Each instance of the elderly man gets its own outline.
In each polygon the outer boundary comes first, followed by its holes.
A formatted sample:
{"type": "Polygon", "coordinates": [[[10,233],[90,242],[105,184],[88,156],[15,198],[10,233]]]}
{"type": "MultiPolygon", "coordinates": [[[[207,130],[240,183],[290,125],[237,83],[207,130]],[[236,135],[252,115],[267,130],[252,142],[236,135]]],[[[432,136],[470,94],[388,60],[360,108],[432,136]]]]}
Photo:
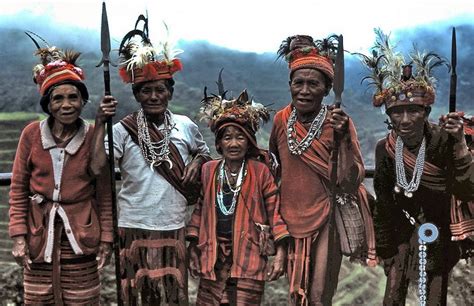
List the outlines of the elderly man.
{"type": "MultiPolygon", "coordinates": [[[[342,257],[339,234],[334,229],[334,216],[335,208],[331,209],[330,175],[331,171],[330,161],[335,132],[341,139],[337,176],[338,194],[353,195],[360,200],[362,214],[369,225],[367,232],[371,232],[370,216],[368,209],[365,190],[360,185],[364,177],[364,168],[354,125],[349,117],[340,109],[331,108],[321,102],[329,94],[334,77],[333,63],[331,59],[333,47],[330,40],[314,42],[311,36],[301,36],[288,37],[280,47],[279,54],[289,60],[290,76],[289,86],[291,92],[292,102],[276,114],[270,140],[270,149],[282,166],[277,176],[281,184],[281,214],[288,226],[291,237],[289,253],[288,275],[290,282],[290,295],[292,304],[329,305],[336,289],[342,257]]],[[[370,255],[374,259],[374,249],[369,249],[370,255]]]]}
{"type": "MultiPolygon", "coordinates": [[[[430,124],[428,119],[435,96],[432,77],[427,66],[440,58],[435,55],[419,53],[411,59],[412,65],[405,65],[403,56],[392,51],[388,37],[381,32],[377,32],[376,54],[381,57],[377,68],[369,66],[376,74],[383,70],[387,78],[382,77],[374,97],[374,105],[378,107],[384,105],[390,120],[391,131],[386,138],[379,141],[376,147],[376,168],[374,180],[374,186],[377,197],[374,214],[378,255],[382,258],[387,278],[384,305],[404,305],[410,279],[419,281],[420,302],[424,302],[428,305],[446,305],[447,290],[449,273],[459,258],[459,246],[450,239],[450,206],[453,194],[461,200],[472,200],[474,195],[474,165],[464,137],[461,113],[455,112],[443,116],[440,125],[430,124]],[[419,245],[418,228],[425,223],[432,223],[439,233],[437,239],[431,244],[419,245]],[[399,74],[403,70],[403,77],[399,74]]],[[[434,227],[424,235],[432,234],[437,231],[434,227]]]]}
{"type": "MultiPolygon", "coordinates": [[[[125,36],[120,52],[123,60],[120,75],[125,83],[132,83],[132,89],[135,99],[140,105],[140,109],[124,118],[114,126],[114,152],[123,177],[122,187],[118,195],[120,239],[121,244],[122,280],[125,302],[136,305],[140,292],[142,304],[157,305],[161,304],[160,291],[160,283],[164,286],[165,297],[163,303],[184,305],[188,304],[185,252],[185,216],[187,205],[194,204],[199,194],[199,187],[194,183],[198,180],[202,163],[209,159],[209,151],[195,123],[185,116],[174,114],[168,109],[168,104],[172,97],[174,81],[172,75],[182,68],[181,62],[166,52],[175,52],[165,48],[158,54],[143,32],[139,41],[128,40],[129,35],[125,36]],[[145,59],[137,54],[148,54],[145,59]]],[[[108,116],[114,115],[117,103],[112,96],[106,96],[101,103],[96,121],[97,127],[102,127],[102,139],[97,139],[97,168],[105,167],[106,155],[103,138],[103,126],[108,116]]]]}

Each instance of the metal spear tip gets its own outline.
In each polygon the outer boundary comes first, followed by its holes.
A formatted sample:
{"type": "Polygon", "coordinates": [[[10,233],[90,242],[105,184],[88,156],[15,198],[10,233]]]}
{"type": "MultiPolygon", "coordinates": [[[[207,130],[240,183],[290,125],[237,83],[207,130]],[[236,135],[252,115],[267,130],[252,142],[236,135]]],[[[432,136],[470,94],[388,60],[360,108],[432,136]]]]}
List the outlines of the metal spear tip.
{"type": "Polygon", "coordinates": [[[111,50],[110,43],[110,35],[109,31],[107,14],[105,1],[102,4],[102,10],[101,31],[101,51],[105,54],[111,53],[110,52],[110,48],[111,50]]]}
{"type": "Polygon", "coordinates": [[[453,70],[454,71],[456,70],[457,60],[457,54],[456,35],[456,29],[457,28],[453,27],[452,32],[452,41],[451,60],[451,67],[453,70]]]}
{"type": "Polygon", "coordinates": [[[334,74],[333,90],[335,95],[335,106],[339,107],[342,100],[342,94],[344,90],[344,57],[343,36],[339,34],[338,41],[338,45],[335,63],[334,74]]]}
{"type": "Polygon", "coordinates": [[[109,56],[111,48],[110,38],[110,34],[108,25],[108,21],[106,8],[106,4],[104,1],[102,4],[102,9],[101,30],[101,44],[102,58],[100,62],[96,67],[100,67],[101,65],[106,64],[108,65],[109,63],[113,66],[117,66],[113,63],[110,63],[110,56],[109,56]]]}

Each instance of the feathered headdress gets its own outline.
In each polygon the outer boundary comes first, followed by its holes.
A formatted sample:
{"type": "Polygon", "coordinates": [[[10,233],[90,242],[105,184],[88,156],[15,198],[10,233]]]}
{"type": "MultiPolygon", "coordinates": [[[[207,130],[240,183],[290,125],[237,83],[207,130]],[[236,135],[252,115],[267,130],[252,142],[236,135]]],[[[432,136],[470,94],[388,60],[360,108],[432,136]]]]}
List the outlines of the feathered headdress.
{"type": "Polygon", "coordinates": [[[263,105],[254,101],[248,97],[247,90],[243,90],[241,94],[237,98],[228,100],[223,97],[226,93],[222,83],[221,72],[218,80],[219,95],[212,94],[211,96],[207,96],[207,87],[204,88],[204,97],[201,101],[201,106],[198,118],[202,121],[207,121],[212,132],[216,134],[222,129],[230,125],[237,126],[243,130],[256,148],[257,146],[255,138],[255,134],[260,127],[260,120],[264,123],[270,119],[270,110],[263,105]]]}
{"type": "Polygon", "coordinates": [[[182,70],[182,64],[180,60],[175,57],[184,51],[175,49],[169,41],[169,33],[167,25],[165,24],[166,31],[168,36],[168,40],[164,42],[159,42],[157,47],[153,46],[149,38],[148,25],[148,19],[141,14],[137,20],[134,29],[126,34],[122,40],[119,50],[119,54],[121,57],[121,66],[119,69],[119,73],[123,81],[127,83],[136,83],[164,79],[170,79],[175,72],[182,70]],[[136,29],[140,21],[144,22],[143,30],[136,29]],[[139,39],[135,39],[138,35],[139,39]]]}
{"type": "Polygon", "coordinates": [[[386,109],[399,105],[407,105],[414,104],[424,106],[428,106],[434,103],[435,95],[435,86],[436,80],[432,75],[433,68],[443,65],[449,66],[446,61],[434,52],[425,53],[420,52],[415,48],[409,57],[409,62],[406,62],[404,56],[395,51],[389,40],[389,35],[384,34],[380,29],[375,29],[376,39],[371,56],[367,56],[363,54],[355,53],[361,57],[362,63],[371,71],[370,75],[364,77],[362,81],[369,80],[369,86],[375,87],[375,93],[373,99],[373,105],[379,107],[385,104],[386,109]]]}
{"type": "MultiPolygon", "coordinates": [[[[50,46],[43,38],[32,32],[28,31],[24,33],[32,39],[37,48],[34,54],[40,58],[40,63],[33,67],[33,80],[38,86],[41,95],[45,95],[48,89],[53,85],[67,80],[76,81],[80,81],[84,80],[84,73],[82,69],[78,67],[76,63],[81,53],[71,50],[62,50],[54,46],[50,46]],[[46,45],[42,49],[33,36],[41,40],[46,45]]],[[[86,99],[89,97],[83,97],[86,99]]]]}
{"type": "Polygon", "coordinates": [[[290,74],[299,69],[309,68],[321,70],[332,82],[334,78],[334,62],[337,51],[337,36],[333,35],[321,40],[314,41],[311,36],[303,35],[297,35],[289,37],[283,41],[277,53],[279,58],[285,58],[288,63],[290,71],[290,74]]]}

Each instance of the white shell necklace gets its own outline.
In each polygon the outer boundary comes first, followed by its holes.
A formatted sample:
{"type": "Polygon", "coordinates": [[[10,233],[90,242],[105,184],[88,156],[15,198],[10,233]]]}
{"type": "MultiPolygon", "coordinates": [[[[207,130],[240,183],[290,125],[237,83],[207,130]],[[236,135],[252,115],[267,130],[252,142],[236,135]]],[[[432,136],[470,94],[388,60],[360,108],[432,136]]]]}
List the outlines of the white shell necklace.
{"type": "Polygon", "coordinates": [[[425,159],[425,151],[426,143],[425,138],[423,138],[416,160],[412,178],[409,184],[407,181],[404,164],[403,157],[403,149],[404,145],[401,137],[397,136],[395,151],[396,175],[396,184],[393,190],[397,193],[401,193],[401,189],[404,189],[404,195],[409,198],[413,197],[413,193],[418,189],[421,179],[423,171],[425,159]]]}
{"type": "Polygon", "coordinates": [[[152,142],[149,132],[149,128],[147,120],[142,108],[137,113],[138,136],[139,146],[145,159],[150,166],[150,170],[154,171],[155,163],[158,167],[162,162],[167,162],[171,170],[173,166],[173,164],[169,157],[170,152],[169,147],[171,130],[175,127],[171,125],[171,118],[170,114],[167,110],[164,115],[164,128],[160,129],[163,135],[163,139],[157,142],[152,142]]]}
{"type": "Polygon", "coordinates": [[[238,175],[236,184],[235,189],[231,187],[225,168],[225,158],[221,164],[219,171],[219,177],[218,175],[219,183],[217,193],[217,203],[220,210],[223,214],[227,216],[232,214],[235,212],[235,208],[237,203],[237,199],[240,192],[243,181],[246,173],[245,168],[245,158],[243,161],[238,175]],[[225,207],[223,196],[224,192],[223,188],[224,184],[225,179],[228,186],[233,194],[232,200],[230,208],[225,207]]]}
{"type": "Polygon", "coordinates": [[[327,105],[322,105],[321,109],[318,114],[313,120],[306,136],[299,142],[296,137],[295,124],[297,119],[296,110],[294,107],[291,113],[287,125],[287,141],[289,150],[291,154],[296,155],[301,155],[311,144],[314,138],[319,138],[321,134],[322,130],[321,129],[327,114],[327,105]]]}

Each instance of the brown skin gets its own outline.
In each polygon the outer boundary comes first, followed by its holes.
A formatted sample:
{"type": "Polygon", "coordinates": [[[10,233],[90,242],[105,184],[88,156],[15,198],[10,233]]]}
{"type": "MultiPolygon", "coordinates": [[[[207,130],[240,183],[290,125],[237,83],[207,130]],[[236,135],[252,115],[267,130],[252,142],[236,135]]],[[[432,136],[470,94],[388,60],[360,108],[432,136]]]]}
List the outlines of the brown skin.
{"type": "Polygon", "coordinates": [[[50,102],[48,106],[51,116],[54,120],[52,122],[52,133],[61,143],[70,139],[76,134],[78,128],[77,121],[81,113],[84,104],[79,90],[73,85],[66,84],[56,87],[51,93],[50,98],[50,102]]]}
{"type": "MultiPolygon", "coordinates": [[[[65,142],[73,137],[78,132],[78,120],[83,108],[84,104],[80,91],[75,86],[68,84],[56,86],[51,93],[48,108],[51,114],[52,120],[51,127],[52,133],[59,143],[65,142]]],[[[16,261],[19,265],[29,269],[32,262],[30,258],[27,244],[24,236],[13,237],[14,244],[12,248],[12,254],[16,261]]],[[[111,250],[111,243],[101,242],[99,248],[99,253],[97,259],[99,262],[99,269],[110,262],[111,250]]]]}
{"type": "Polygon", "coordinates": [[[464,116],[464,112],[454,112],[441,116],[440,120],[440,124],[444,130],[454,138],[457,143],[462,141],[464,137],[464,128],[463,121],[462,117],[464,116]]]}
{"type": "MultiPolygon", "coordinates": [[[[291,104],[295,107],[297,115],[297,119],[304,124],[310,124],[320,111],[323,98],[328,95],[330,88],[322,72],[318,70],[306,68],[297,70],[293,73],[292,78],[289,83],[292,100],[291,104]]],[[[328,116],[328,120],[336,132],[343,135],[347,135],[349,118],[340,108],[330,108],[330,112],[328,116]]]]}
{"type": "MultiPolygon", "coordinates": [[[[234,173],[238,172],[247,153],[249,146],[249,141],[247,137],[239,128],[233,126],[229,126],[224,129],[223,135],[218,144],[221,150],[226,166],[226,170],[231,184],[236,184],[236,178],[231,176],[230,172],[234,173]]],[[[277,252],[271,265],[267,266],[266,273],[268,282],[278,279],[284,272],[286,257],[287,254],[285,245],[280,243],[281,244],[277,244],[277,252]]],[[[200,270],[199,253],[196,239],[189,244],[188,251],[190,262],[189,270],[192,277],[195,278],[199,275],[198,271],[200,270]]]]}
{"type": "Polygon", "coordinates": [[[30,265],[32,262],[29,256],[29,252],[25,237],[23,236],[16,236],[18,237],[13,237],[13,241],[14,243],[12,249],[12,254],[17,264],[29,270],[30,269],[30,265]]]}
{"type": "MultiPolygon", "coordinates": [[[[431,109],[418,105],[402,106],[397,106],[389,109],[388,114],[392,123],[394,130],[402,139],[407,148],[414,151],[418,148],[422,141],[424,134],[424,126],[428,118],[431,109]]],[[[441,116],[440,121],[441,128],[447,132],[454,141],[454,152],[456,157],[459,158],[469,154],[469,152],[464,135],[464,129],[462,120],[463,112],[453,112],[446,115],[441,116]]]]}
{"type": "Polygon", "coordinates": [[[111,259],[112,253],[112,244],[103,242],[99,244],[99,248],[98,257],[97,255],[96,259],[98,262],[98,269],[100,270],[109,264],[111,259]]]}
{"type": "Polygon", "coordinates": [[[424,136],[424,126],[430,111],[419,105],[410,105],[396,106],[389,109],[388,113],[395,133],[402,138],[404,145],[411,149],[415,148],[420,145],[424,136]]]}
{"type": "MultiPolygon", "coordinates": [[[[389,116],[392,122],[395,132],[403,139],[405,144],[417,144],[421,143],[423,136],[423,132],[424,122],[427,121],[430,111],[430,109],[417,105],[411,105],[409,106],[397,106],[389,110],[389,116]]],[[[448,134],[452,136],[456,143],[463,142],[464,135],[462,118],[465,114],[462,112],[452,112],[440,117],[439,123],[442,129],[444,129],[448,134]]]]}
{"type": "Polygon", "coordinates": [[[170,91],[166,88],[165,80],[156,80],[158,81],[147,82],[135,95],[136,101],[140,104],[143,109],[147,119],[159,126],[163,123],[165,113],[168,107],[168,103],[172,98],[170,91]]]}

